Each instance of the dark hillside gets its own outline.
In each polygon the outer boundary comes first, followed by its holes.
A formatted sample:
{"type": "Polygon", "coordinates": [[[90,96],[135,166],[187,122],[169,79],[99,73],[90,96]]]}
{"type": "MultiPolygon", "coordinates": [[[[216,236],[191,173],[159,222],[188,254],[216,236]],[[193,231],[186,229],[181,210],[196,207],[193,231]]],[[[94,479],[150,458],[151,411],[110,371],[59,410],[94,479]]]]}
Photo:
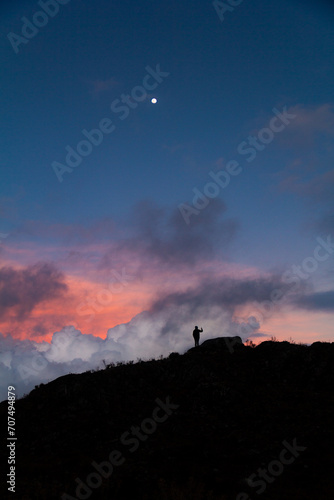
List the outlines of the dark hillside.
{"type": "MultiPolygon", "coordinates": [[[[248,500],[256,498],[278,500],[330,499],[334,493],[333,455],[334,443],[334,343],[316,343],[309,347],[282,342],[264,342],[255,348],[235,343],[232,353],[223,338],[206,342],[182,355],[173,352],[168,358],[109,367],[102,371],[65,376],[37,388],[16,403],[17,449],[16,494],[5,491],[3,498],[16,498],[24,500],[43,500],[72,498],[157,500],[216,500],[248,500]]],[[[1,422],[7,422],[7,401],[0,405],[1,422]]],[[[3,445],[1,452],[5,461],[8,454],[3,445]]]]}

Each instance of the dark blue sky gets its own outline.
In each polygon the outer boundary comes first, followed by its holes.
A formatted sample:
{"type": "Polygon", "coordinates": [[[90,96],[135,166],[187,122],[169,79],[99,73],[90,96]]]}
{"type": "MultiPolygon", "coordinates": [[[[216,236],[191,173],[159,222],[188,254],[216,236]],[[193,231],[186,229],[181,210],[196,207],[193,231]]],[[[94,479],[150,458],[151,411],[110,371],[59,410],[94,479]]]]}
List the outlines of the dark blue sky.
{"type": "MultiPolygon", "coordinates": [[[[260,273],[280,273],[312,255],[318,239],[333,233],[334,39],[334,7],[327,1],[269,0],[245,0],[219,16],[212,2],[148,1],[71,0],[57,7],[55,15],[29,39],[17,41],[27,20],[43,24],[45,16],[35,16],[42,7],[35,1],[2,2],[1,55],[1,149],[0,233],[9,235],[1,240],[3,264],[18,269],[46,259],[63,272],[68,284],[86,276],[88,259],[96,266],[94,282],[102,280],[101,271],[113,255],[113,262],[120,263],[127,248],[129,261],[149,261],[151,254],[164,261],[164,271],[188,280],[167,251],[178,247],[189,254],[189,262],[195,262],[197,272],[214,262],[260,273]],[[52,166],[54,161],[66,165],[66,147],[77,148],[80,141],[87,140],[82,131],[96,129],[104,118],[111,120],[115,130],[104,135],[101,144],[90,146],[91,151],[72,172],[62,173],[60,183],[52,166]],[[200,211],[193,203],[194,196],[211,181],[210,172],[226,171],[227,163],[236,160],[242,170],[200,211]],[[154,90],[129,102],[127,116],[111,110],[111,106],[143,84],[148,66],[165,74],[154,90]],[[195,210],[187,225],[179,209],[183,203],[195,210]],[[285,112],[290,116],[289,124],[276,119],[274,128],[269,130],[276,114],[285,112]],[[252,146],[254,159],[242,152],[252,146]],[[159,100],[157,104],[150,103],[153,96],[159,100]],[[248,142],[257,139],[257,148],[248,142]]],[[[332,289],[332,256],[309,280],[320,294],[332,289]]],[[[141,278],[154,297],[154,281],[143,273],[141,278]]],[[[156,277],[160,294],[165,278],[156,277]]],[[[83,290],[76,281],[75,295],[83,290]]]]}

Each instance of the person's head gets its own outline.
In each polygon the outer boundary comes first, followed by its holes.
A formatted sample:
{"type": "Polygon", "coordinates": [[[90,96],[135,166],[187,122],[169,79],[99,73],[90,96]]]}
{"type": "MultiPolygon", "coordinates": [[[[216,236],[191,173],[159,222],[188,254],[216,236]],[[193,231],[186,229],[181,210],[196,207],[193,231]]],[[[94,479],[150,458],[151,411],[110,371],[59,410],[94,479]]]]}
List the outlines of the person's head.
{"type": "Polygon", "coordinates": [[[198,326],[195,326],[195,329],[198,329],[198,326]]]}

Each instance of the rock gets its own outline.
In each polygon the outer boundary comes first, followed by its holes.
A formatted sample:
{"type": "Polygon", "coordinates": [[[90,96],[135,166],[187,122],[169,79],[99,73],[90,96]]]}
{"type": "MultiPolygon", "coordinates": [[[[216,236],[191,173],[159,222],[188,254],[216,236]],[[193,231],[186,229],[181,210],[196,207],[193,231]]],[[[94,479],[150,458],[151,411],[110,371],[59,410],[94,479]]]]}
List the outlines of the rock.
{"type": "Polygon", "coordinates": [[[236,348],[245,347],[241,339],[238,335],[234,337],[220,337],[204,341],[200,346],[201,350],[227,350],[231,352],[236,348]]]}

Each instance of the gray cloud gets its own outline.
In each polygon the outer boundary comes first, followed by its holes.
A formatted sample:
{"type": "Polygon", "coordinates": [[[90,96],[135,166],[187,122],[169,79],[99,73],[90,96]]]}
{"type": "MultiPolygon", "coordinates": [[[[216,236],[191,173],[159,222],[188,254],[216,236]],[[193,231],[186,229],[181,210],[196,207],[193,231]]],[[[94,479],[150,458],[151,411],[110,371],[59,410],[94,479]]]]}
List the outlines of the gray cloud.
{"type": "Polygon", "coordinates": [[[238,227],[237,221],[226,217],[227,208],[222,200],[217,199],[211,201],[210,205],[198,217],[194,217],[191,225],[186,225],[178,209],[170,210],[166,208],[162,208],[152,202],[147,201],[139,203],[134,207],[127,225],[127,236],[116,243],[104,257],[101,263],[101,268],[110,266],[110,262],[115,261],[120,252],[134,252],[141,259],[143,263],[148,262],[152,264],[165,264],[169,266],[176,266],[180,265],[191,266],[203,259],[211,259],[218,255],[222,257],[227,250],[237,231],[238,227]]]}
{"type": "Polygon", "coordinates": [[[53,264],[47,263],[38,263],[22,269],[15,269],[11,267],[4,267],[0,269],[0,313],[4,316],[7,312],[14,310],[18,319],[23,319],[28,314],[40,303],[47,300],[51,300],[61,296],[67,291],[67,286],[64,282],[64,276],[53,264]]]}
{"type": "Polygon", "coordinates": [[[295,303],[298,307],[309,310],[318,311],[316,310],[323,311],[334,311],[334,291],[327,291],[325,292],[319,292],[308,295],[303,296],[298,298],[295,303]]]}
{"type": "Polygon", "coordinates": [[[272,276],[267,278],[261,278],[240,280],[229,278],[224,278],[205,280],[197,287],[184,292],[178,292],[170,294],[157,300],[152,306],[152,311],[160,311],[171,305],[176,304],[180,306],[187,304],[193,311],[205,307],[220,306],[225,309],[233,311],[235,307],[249,303],[270,300],[270,294],[275,289],[282,289],[284,293],[289,291],[289,286],[282,284],[280,276],[272,276]]]}

